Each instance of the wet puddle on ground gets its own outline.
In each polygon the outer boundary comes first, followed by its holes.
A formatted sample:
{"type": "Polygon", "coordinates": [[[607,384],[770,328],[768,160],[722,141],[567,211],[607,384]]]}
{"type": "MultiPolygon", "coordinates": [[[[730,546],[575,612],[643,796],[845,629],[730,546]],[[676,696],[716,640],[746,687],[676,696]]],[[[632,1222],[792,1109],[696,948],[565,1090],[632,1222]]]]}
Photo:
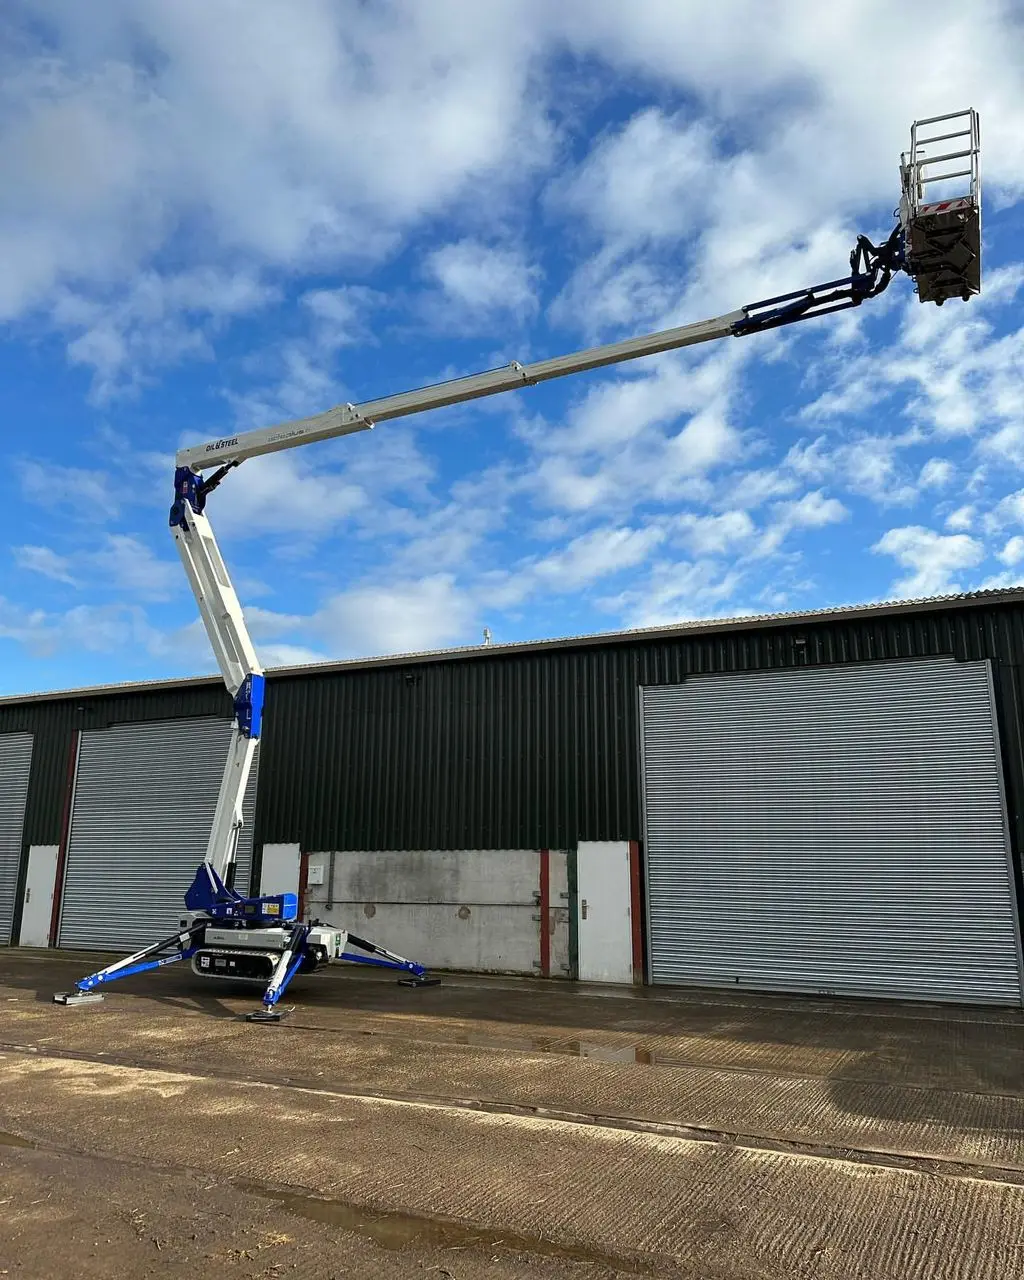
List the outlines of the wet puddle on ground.
{"type": "Polygon", "coordinates": [[[30,1140],[17,1135],[0,1131],[0,1147],[6,1147],[36,1149],[38,1144],[30,1140]]]}
{"type": "Polygon", "coordinates": [[[476,1035],[455,1037],[456,1043],[481,1047],[492,1047],[506,1050],[530,1051],[565,1055],[596,1060],[607,1063],[653,1065],[659,1064],[672,1065],[673,1060],[657,1053],[645,1045],[605,1044],[576,1039],[540,1037],[522,1038],[476,1035]]]}
{"type": "Polygon", "coordinates": [[[287,1211],[304,1218],[340,1227],[369,1238],[384,1249],[397,1250],[412,1246],[455,1250],[472,1248],[489,1249],[500,1248],[514,1252],[553,1257],[578,1262],[597,1263],[627,1274],[646,1275],[654,1272],[653,1260],[616,1257],[600,1251],[564,1245],[499,1229],[471,1227],[452,1222],[393,1212],[372,1210],[341,1201],[294,1192],[277,1191],[243,1179],[233,1179],[231,1183],[239,1189],[273,1200],[287,1211]]]}

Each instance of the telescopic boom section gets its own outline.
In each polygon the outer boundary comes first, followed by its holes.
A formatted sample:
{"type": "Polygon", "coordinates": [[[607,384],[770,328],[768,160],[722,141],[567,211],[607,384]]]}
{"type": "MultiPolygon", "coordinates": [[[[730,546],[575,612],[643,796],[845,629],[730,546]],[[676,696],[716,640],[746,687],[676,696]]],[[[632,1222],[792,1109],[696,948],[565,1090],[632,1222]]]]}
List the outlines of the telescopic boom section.
{"type": "Polygon", "coordinates": [[[560,377],[732,335],[734,325],[745,317],[741,310],[722,317],[672,329],[526,365],[513,361],[508,366],[354,405],[337,406],[321,414],[183,449],[177,454],[177,465],[197,470],[370,429],[375,424],[529,386],[560,377]]]}
{"type": "Polygon", "coordinates": [[[506,366],[363,403],[341,405],[314,416],[231,436],[178,451],[176,465],[198,473],[211,466],[236,464],[248,458],[370,429],[375,424],[526,387],[555,379],[727,337],[740,337],[856,306],[886,289],[893,273],[902,267],[902,231],[897,225],[888,241],[877,247],[861,235],[850,257],[851,275],[820,285],[753,303],[722,316],[527,364],[514,361],[506,366]]]}

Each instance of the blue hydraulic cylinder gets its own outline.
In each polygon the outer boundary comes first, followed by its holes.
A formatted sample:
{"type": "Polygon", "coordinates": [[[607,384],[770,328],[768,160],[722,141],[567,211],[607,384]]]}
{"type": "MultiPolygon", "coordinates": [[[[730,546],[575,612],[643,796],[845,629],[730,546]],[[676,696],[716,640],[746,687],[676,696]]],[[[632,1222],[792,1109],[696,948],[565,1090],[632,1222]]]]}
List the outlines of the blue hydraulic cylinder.
{"type": "Polygon", "coordinates": [[[234,710],[240,732],[246,737],[256,739],[260,738],[265,689],[265,677],[259,673],[252,673],[246,676],[234,699],[234,710]]]}

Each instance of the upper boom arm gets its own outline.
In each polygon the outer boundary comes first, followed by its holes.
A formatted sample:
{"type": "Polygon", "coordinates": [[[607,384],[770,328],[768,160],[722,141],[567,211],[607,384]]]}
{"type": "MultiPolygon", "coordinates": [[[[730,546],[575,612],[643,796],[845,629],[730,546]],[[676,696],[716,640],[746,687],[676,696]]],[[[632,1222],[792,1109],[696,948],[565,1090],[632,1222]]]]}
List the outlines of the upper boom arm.
{"type": "Polygon", "coordinates": [[[898,225],[886,243],[877,247],[861,235],[850,257],[850,276],[754,303],[719,317],[595,347],[525,365],[515,361],[506,366],[358,404],[346,404],[317,415],[184,448],[177,453],[177,466],[198,472],[210,466],[243,461],[248,458],[373,428],[373,424],[509,391],[565,376],[727,337],[740,337],[855,306],[886,289],[894,272],[903,266],[903,232],[898,225]]]}
{"type": "Polygon", "coordinates": [[[746,311],[737,311],[718,318],[592,348],[527,365],[515,362],[503,367],[358,404],[338,406],[324,413],[185,448],[177,452],[176,465],[196,470],[370,429],[374,424],[520,388],[575,373],[729,336],[745,317],[746,311]]]}

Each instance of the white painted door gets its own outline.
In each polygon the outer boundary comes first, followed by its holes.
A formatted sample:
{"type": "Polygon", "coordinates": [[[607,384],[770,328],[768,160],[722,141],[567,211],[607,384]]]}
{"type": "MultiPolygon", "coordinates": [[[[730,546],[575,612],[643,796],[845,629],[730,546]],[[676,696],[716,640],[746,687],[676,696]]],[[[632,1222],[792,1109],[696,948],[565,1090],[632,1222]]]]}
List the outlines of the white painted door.
{"type": "Polygon", "coordinates": [[[59,847],[55,845],[30,846],[20,934],[20,945],[30,947],[48,947],[49,938],[59,847]]]}
{"type": "Polygon", "coordinates": [[[298,895],[299,890],[301,855],[299,844],[264,844],[262,854],[260,889],[261,895],[273,895],[288,893],[298,895]]]}
{"type": "Polygon", "coordinates": [[[578,942],[579,976],[581,980],[614,983],[631,983],[633,979],[629,848],[628,841],[616,842],[580,842],[577,852],[578,893],[578,942]]]}

